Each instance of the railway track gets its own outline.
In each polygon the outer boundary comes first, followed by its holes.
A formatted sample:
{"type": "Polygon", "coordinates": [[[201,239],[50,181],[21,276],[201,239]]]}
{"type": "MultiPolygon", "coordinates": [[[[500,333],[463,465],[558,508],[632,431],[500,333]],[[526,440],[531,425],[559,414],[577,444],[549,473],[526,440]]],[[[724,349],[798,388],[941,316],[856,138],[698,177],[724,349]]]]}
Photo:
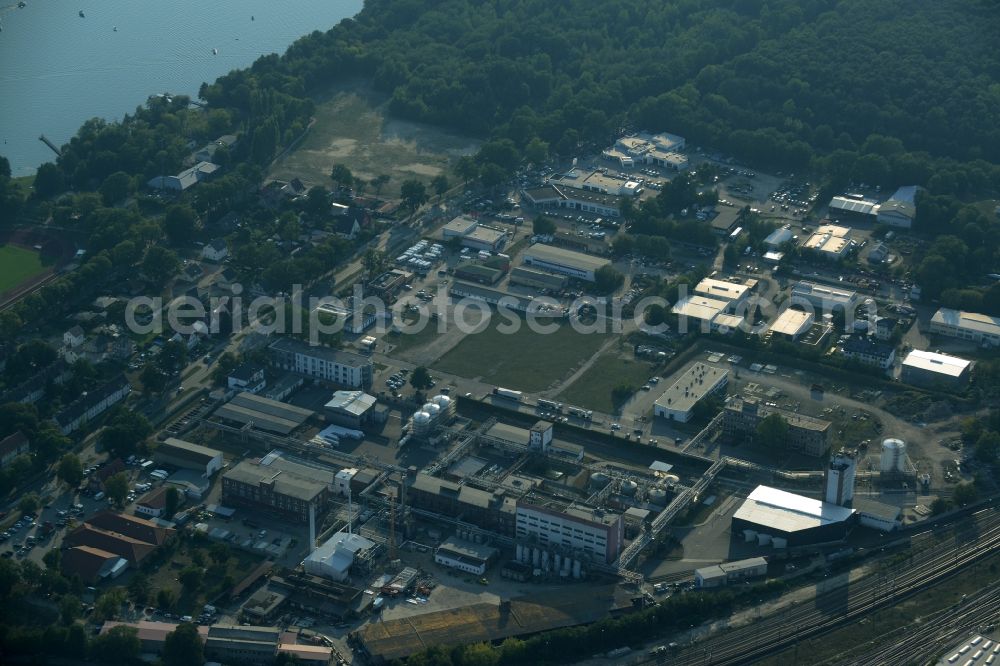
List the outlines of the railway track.
{"type": "MultiPolygon", "coordinates": [[[[725,666],[751,663],[792,646],[799,641],[825,633],[849,622],[858,620],[877,609],[893,605],[904,598],[941,581],[1000,548],[1000,515],[995,509],[986,509],[973,516],[972,525],[956,526],[955,542],[951,547],[926,549],[914,554],[905,568],[894,574],[872,574],[845,587],[841,586],[822,593],[810,602],[794,605],[787,610],[708,638],[702,643],[696,643],[670,655],[670,664],[708,665],[725,666]]],[[[659,657],[649,657],[632,663],[659,663],[659,657]]],[[[891,649],[886,647],[886,663],[893,663],[891,649]]],[[[1000,592],[997,599],[990,602],[1000,608],[1000,592]]],[[[867,655],[864,664],[875,663],[867,655]]]]}

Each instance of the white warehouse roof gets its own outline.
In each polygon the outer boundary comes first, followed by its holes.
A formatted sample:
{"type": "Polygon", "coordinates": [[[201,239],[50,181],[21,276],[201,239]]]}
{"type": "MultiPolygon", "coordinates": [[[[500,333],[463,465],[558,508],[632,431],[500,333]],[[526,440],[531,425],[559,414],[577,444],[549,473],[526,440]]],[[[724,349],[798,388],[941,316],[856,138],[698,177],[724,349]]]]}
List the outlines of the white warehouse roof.
{"type": "Polygon", "coordinates": [[[957,310],[946,308],[941,308],[932,316],[931,323],[948,326],[993,336],[1000,335],[1000,317],[994,317],[984,314],[957,310]]]}
{"type": "Polygon", "coordinates": [[[672,312],[680,316],[687,317],[699,320],[711,321],[717,315],[728,307],[728,302],[699,295],[694,295],[683,299],[673,306],[672,312]]]}
{"type": "Polygon", "coordinates": [[[336,391],[330,401],[325,404],[326,408],[345,412],[359,417],[376,404],[376,398],[362,391],[336,391]]]}
{"type": "Polygon", "coordinates": [[[809,329],[812,325],[814,318],[814,314],[810,312],[806,312],[790,308],[786,308],[775,320],[770,326],[770,330],[774,333],[786,335],[792,337],[796,337],[809,329]]]}
{"type": "Polygon", "coordinates": [[[749,289],[747,285],[709,278],[705,278],[698,283],[695,288],[695,293],[704,296],[727,301],[739,301],[745,296],[749,289]]]}
{"type": "Polygon", "coordinates": [[[786,532],[799,531],[845,521],[854,513],[853,509],[831,504],[778,489],[761,485],[754,490],[736,512],[733,517],[760,525],[767,525],[786,532]]]}
{"type": "Polygon", "coordinates": [[[903,361],[903,365],[952,377],[959,378],[968,368],[972,361],[944,354],[920,350],[912,350],[903,361]]]}

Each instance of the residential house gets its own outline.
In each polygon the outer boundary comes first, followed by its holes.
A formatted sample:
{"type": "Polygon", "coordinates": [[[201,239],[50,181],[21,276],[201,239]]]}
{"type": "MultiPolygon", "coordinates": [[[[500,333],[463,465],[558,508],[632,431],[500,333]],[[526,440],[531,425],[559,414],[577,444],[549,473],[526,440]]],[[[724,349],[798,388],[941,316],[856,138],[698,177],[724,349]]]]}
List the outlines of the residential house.
{"type": "Polygon", "coordinates": [[[206,260],[214,262],[220,262],[226,259],[229,255],[228,247],[224,239],[220,238],[216,238],[202,248],[202,257],[206,260]]]}
{"type": "Polygon", "coordinates": [[[131,385],[123,374],[91,392],[86,393],[55,415],[54,420],[64,435],[69,435],[126,398],[131,391],[131,385]]]}
{"type": "Polygon", "coordinates": [[[63,342],[65,347],[70,349],[78,347],[82,345],[86,338],[86,334],[78,324],[67,331],[63,335],[63,342]]]}
{"type": "MultiPolygon", "coordinates": [[[[136,504],[135,509],[136,515],[151,518],[160,518],[166,515],[167,499],[169,491],[174,486],[161,486],[144,495],[136,504]]],[[[185,494],[175,489],[176,495],[178,499],[178,506],[184,501],[185,494]]]]}
{"type": "Polygon", "coordinates": [[[895,348],[890,344],[879,341],[874,336],[860,335],[853,335],[841,345],[842,352],[845,357],[865,365],[879,368],[885,370],[892,367],[895,357],[895,348]]]}
{"type": "Polygon", "coordinates": [[[19,455],[30,453],[30,442],[24,432],[18,431],[0,440],[0,469],[7,467],[19,455]]]}
{"type": "Polygon", "coordinates": [[[202,161],[174,176],[157,176],[149,180],[147,184],[151,189],[179,192],[184,191],[197,184],[210,178],[221,167],[206,161],[202,161]]]}

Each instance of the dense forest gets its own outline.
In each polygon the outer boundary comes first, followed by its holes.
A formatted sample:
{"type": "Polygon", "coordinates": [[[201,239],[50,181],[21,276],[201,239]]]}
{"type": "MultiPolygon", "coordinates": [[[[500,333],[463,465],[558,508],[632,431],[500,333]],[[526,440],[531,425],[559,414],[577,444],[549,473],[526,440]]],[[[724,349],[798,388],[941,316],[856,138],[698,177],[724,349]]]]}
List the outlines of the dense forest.
{"type": "Polygon", "coordinates": [[[792,168],[818,167],[834,178],[892,185],[903,181],[929,184],[936,192],[957,194],[999,185],[995,163],[1000,162],[1000,51],[994,47],[1000,24],[994,3],[965,0],[867,3],[854,0],[722,0],[708,4],[691,0],[656,4],[633,0],[546,2],[542,0],[370,0],[360,15],[325,34],[315,33],[294,45],[274,69],[309,89],[328,78],[353,74],[369,76],[393,98],[393,111],[408,117],[458,127],[477,134],[509,138],[522,150],[536,137],[562,155],[574,152],[581,141],[602,144],[622,128],[668,129],[765,165],[792,168]]]}

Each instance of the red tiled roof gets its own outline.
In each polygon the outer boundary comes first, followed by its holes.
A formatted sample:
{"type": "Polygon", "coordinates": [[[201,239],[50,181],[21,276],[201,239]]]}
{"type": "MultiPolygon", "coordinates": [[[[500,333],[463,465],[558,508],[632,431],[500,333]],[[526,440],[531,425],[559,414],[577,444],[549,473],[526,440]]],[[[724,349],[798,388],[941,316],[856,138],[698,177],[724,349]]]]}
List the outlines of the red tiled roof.
{"type": "Polygon", "coordinates": [[[86,523],[100,529],[116,533],[156,546],[160,546],[177,532],[169,528],[163,528],[148,520],[133,516],[105,511],[87,519],[86,523]]]}
{"type": "Polygon", "coordinates": [[[155,550],[157,546],[119,534],[93,527],[92,525],[85,523],[67,535],[64,541],[70,546],[86,546],[112,553],[126,559],[131,563],[136,564],[140,562],[155,550]]]}
{"type": "Polygon", "coordinates": [[[67,550],[61,557],[61,571],[68,576],[76,573],[84,582],[92,582],[96,580],[101,570],[110,559],[118,560],[120,556],[102,549],[89,546],[77,546],[67,550]]]}

